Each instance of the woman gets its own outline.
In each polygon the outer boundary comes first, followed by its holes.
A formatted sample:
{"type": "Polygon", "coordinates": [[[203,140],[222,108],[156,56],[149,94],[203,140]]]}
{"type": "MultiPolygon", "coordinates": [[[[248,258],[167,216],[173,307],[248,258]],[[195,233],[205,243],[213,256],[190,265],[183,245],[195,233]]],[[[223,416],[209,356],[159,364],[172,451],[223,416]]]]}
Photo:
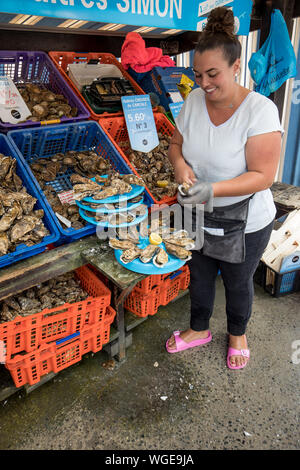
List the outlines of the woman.
{"type": "MultiPolygon", "coordinates": [[[[215,294],[215,282],[219,269],[224,283],[226,298],[227,325],[229,336],[229,347],[227,355],[227,366],[232,369],[242,369],[247,363],[250,356],[245,331],[250,317],[253,298],[253,276],[271,233],[276,210],[270,189],[274,179],[280,156],[282,130],[277,109],[272,101],[237,84],[236,80],[240,69],[241,46],[234,32],[234,19],[232,11],[222,6],[212,11],[194,54],[195,81],[200,86],[189,94],[176,121],[176,126],[169,150],[169,158],[174,167],[177,182],[194,184],[186,197],[178,196],[180,204],[204,204],[204,214],[214,219],[221,210],[221,217],[244,206],[244,234],[242,224],[238,230],[238,244],[232,239],[223,256],[219,248],[226,239],[222,236],[212,237],[213,242],[205,254],[205,244],[202,250],[194,252],[189,266],[191,273],[190,293],[191,299],[191,317],[190,328],[181,332],[174,332],[166,344],[167,352],[173,353],[210,342],[209,320],[212,314],[215,294]]],[[[205,241],[211,237],[208,230],[203,232],[205,241]]],[[[219,230],[225,233],[221,224],[219,230]]],[[[204,230],[207,223],[205,219],[204,230]]]]}

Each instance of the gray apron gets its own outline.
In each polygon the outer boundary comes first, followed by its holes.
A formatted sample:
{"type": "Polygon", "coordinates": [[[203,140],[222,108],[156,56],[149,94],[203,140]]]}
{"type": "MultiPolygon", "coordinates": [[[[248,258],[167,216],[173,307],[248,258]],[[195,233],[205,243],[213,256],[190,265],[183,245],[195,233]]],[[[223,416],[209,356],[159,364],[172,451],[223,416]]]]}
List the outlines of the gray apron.
{"type": "Polygon", "coordinates": [[[204,242],[201,252],[206,256],[231,263],[242,263],[245,259],[245,229],[247,221],[249,205],[250,200],[253,196],[232,205],[220,207],[215,207],[212,213],[204,213],[204,242]]]}

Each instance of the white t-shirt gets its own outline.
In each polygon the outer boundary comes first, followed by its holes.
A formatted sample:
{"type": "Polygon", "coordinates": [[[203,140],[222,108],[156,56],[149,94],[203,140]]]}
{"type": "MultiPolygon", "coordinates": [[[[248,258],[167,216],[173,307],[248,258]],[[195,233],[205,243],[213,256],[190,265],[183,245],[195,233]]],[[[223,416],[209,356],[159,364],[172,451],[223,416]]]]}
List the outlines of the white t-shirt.
{"type": "MultiPolygon", "coordinates": [[[[277,107],[271,100],[256,92],[250,92],[232,116],[223,124],[216,126],[211,122],[206,105],[204,92],[200,87],[190,93],[185,101],[180,113],[176,119],[176,125],[183,138],[182,152],[185,159],[192,168],[198,180],[202,181],[213,182],[232,179],[246,172],[247,170],[245,154],[245,145],[249,137],[274,131],[283,131],[281,126],[277,107]]],[[[246,228],[246,233],[255,232],[265,227],[275,218],[276,210],[271,191],[267,189],[256,193],[250,201],[248,217],[246,228]]],[[[215,207],[230,205],[247,198],[252,194],[235,197],[215,197],[213,203],[215,207]]]]}

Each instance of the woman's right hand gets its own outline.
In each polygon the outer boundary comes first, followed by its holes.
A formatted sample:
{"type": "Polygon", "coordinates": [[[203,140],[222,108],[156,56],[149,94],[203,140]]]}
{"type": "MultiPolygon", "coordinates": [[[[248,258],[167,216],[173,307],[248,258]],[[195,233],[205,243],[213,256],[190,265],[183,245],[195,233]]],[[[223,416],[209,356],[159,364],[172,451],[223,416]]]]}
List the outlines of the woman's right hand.
{"type": "Polygon", "coordinates": [[[174,166],[175,179],[178,184],[188,183],[189,184],[193,185],[197,180],[194,173],[192,169],[184,160],[185,159],[179,159],[174,166]]]}

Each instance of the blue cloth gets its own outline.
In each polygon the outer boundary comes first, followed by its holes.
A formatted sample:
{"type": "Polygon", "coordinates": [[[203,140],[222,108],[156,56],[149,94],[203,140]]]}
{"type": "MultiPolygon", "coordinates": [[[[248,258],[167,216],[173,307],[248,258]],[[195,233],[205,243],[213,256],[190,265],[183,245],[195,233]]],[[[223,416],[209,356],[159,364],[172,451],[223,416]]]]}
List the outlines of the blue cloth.
{"type": "Polygon", "coordinates": [[[276,9],[272,12],[271,19],[271,23],[269,35],[265,42],[259,51],[253,53],[248,64],[251,76],[256,85],[255,91],[267,96],[276,91],[288,79],[296,76],[296,56],[290,40],[286,24],[280,10],[276,9]]]}

